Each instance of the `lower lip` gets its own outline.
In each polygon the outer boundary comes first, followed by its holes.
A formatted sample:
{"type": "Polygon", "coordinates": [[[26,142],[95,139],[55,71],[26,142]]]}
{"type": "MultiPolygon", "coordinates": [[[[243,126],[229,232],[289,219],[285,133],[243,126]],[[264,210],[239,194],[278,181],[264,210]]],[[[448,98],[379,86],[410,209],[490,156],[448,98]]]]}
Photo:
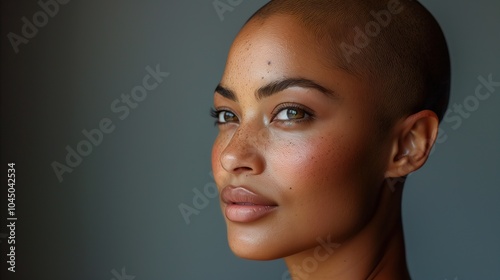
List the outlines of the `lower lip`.
{"type": "Polygon", "coordinates": [[[227,204],[225,210],[225,215],[227,219],[233,222],[249,223],[257,220],[263,217],[273,211],[278,206],[254,205],[249,205],[227,204]]]}

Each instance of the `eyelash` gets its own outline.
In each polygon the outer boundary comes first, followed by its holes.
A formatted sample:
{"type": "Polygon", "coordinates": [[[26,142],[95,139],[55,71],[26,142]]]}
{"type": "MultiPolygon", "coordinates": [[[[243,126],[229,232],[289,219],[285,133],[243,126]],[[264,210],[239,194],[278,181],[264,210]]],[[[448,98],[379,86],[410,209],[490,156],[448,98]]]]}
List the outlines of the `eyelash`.
{"type": "MultiPolygon", "coordinates": [[[[282,111],[291,109],[301,111],[305,114],[304,118],[296,120],[276,120],[286,124],[303,122],[312,120],[314,117],[313,111],[305,106],[294,103],[282,103],[277,106],[271,113],[272,116],[271,121],[274,121],[275,119],[282,111]]],[[[232,122],[223,122],[219,121],[220,114],[224,112],[228,112],[232,114],[237,118],[238,118],[236,114],[231,111],[231,110],[224,108],[219,109],[211,108],[210,113],[211,117],[215,119],[214,125],[222,125],[227,124],[232,122]]]]}
{"type": "Polygon", "coordinates": [[[210,111],[210,116],[215,119],[214,124],[215,125],[223,125],[229,123],[227,122],[224,123],[219,121],[220,113],[225,112],[230,112],[230,113],[235,115],[236,116],[231,110],[223,108],[219,109],[211,108],[210,111]]]}

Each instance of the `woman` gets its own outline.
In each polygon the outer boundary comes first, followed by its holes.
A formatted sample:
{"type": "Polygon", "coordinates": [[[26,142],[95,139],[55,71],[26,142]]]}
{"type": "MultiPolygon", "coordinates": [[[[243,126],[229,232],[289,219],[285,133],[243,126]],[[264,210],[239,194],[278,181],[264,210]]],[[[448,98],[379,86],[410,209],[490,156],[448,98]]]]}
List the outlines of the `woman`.
{"type": "Polygon", "coordinates": [[[292,279],[410,279],[406,264],[401,216],[402,189],[406,176],[424,164],[435,141],[439,122],[447,106],[449,95],[449,57],[443,34],[433,17],[416,1],[308,1],[276,0],[269,3],[254,14],[241,30],[231,47],[222,80],[215,90],[213,115],[219,128],[219,134],[213,146],[212,165],[221,200],[221,207],[226,220],[229,245],[235,254],[244,258],[262,260],[285,258],[292,279]]]}

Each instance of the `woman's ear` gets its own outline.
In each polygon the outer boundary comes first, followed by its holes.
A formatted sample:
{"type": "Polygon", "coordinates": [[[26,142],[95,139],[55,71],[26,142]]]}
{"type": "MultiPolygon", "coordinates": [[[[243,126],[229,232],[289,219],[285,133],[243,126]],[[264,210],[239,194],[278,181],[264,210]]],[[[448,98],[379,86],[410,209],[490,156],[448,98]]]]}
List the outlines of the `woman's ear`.
{"type": "Polygon", "coordinates": [[[409,116],[400,123],[396,128],[396,136],[393,143],[391,157],[385,175],[386,178],[395,178],[405,176],[421,167],[427,160],[433,145],[437,137],[439,121],[437,115],[432,111],[428,110],[424,110],[409,116]]]}

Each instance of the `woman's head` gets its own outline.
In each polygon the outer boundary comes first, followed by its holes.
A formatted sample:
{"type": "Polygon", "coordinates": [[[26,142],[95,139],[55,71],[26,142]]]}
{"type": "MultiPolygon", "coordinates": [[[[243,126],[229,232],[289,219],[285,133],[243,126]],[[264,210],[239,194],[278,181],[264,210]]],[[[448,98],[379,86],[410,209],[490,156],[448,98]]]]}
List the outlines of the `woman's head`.
{"type": "MultiPolygon", "coordinates": [[[[343,244],[363,231],[382,207],[381,200],[399,210],[400,196],[395,195],[393,199],[382,199],[391,191],[387,186],[387,178],[402,177],[419,168],[426,160],[437,133],[438,116],[428,109],[413,113],[392,113],[380,118],[381,107],[388,108],[382,90],[389,83],[380,79],[396,79],[373,73],[368,69],[358,72],[360,58],[350,66],[340,63],[334,64],[330,50],[334,41],[340,44],[348,39],[317,37],[322,33],[312,27],[311,22],[304,24],[304,18],[277,5],[276,12],[261,10],[242,29],[232,45],[222,79],[214,95],[215,116],[219,127],[219,134],[213,146],[212,163],[215,179],[221,195],[221,206],[226,218],[230,246],[238,256],[253,259],[273,259],[289,256],[316,247],[318,237],[328,237],[332,242],[343,244]]],[[[347,30],[339,30],[338,21],[332,15],[331,34],[348,34],[347,30]]],[[[277,3],[309,6],[319,1],[271,1],[277,3]]],[[[376,61],[380,58],[365,58],[376,61]]]]}

